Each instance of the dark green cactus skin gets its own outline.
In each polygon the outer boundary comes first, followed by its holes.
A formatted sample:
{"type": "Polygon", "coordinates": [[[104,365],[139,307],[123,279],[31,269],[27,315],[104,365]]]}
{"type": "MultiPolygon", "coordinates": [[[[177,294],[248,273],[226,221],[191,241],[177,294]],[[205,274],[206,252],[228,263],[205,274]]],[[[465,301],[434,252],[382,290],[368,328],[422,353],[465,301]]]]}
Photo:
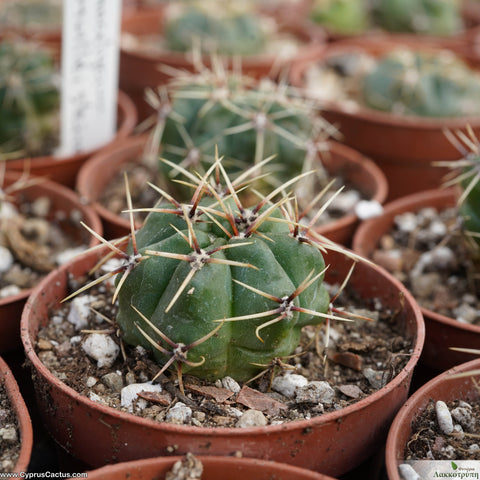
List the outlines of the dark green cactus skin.
{"type": "Polygon", "coordinates": [[[216,53],[226,55],[251,55],[261,53],[265,46],[266,36],[262,28],[258,17],[252,14],[240,14],[217,18],[205,12],[192,8],[179,17],[167,23],[164,33],[167,47],[169,50],[185,52],[191,50],[196,40],[200,42],[200,47],[204,53],[216,53]]]}
{"type": "Polygon", "coordinates": [[[400,114],[433,117],[446,117],[474,115],[480,113],[480,77],[471,70],[458,58],[452,55],[445,55],[425,52],[417,53],[406,51],[389,53],[378,61],[374,69],[364,77],[363,92],[364,102],[371,108],[400,114]]]}
{"type": "MultiPolygon", "coordinates": [[[[480,182],[477,181],[474,187],[469,192],[465,199],[460,206],[459,210],[464,222],[464,226],[467,231],[480,234],[480,182]]],[[[467,158],[472,161],[472,167],[470,167],[475,173],[478,172],[480,165],[480,156],[474,153],[470,153],[467,158]]],[[[472,178],[471,176],[469,179],[462,182],[462,188],[467,188],[472,178]]],[[[480,244],[480,238],[474,237],[476,242],[480,244]]]]}
{"type": "Polygon", "coordinates": [[[3,41],[0,45],[0,152],[20,150],[24,150],[26,154],[33,154],[42,149],[44,142],[50,141],[58,127],[56,120],[59,109],[59,92],[54,79],[54,65],[51,55],[37,46],[34,48],[27,44],[3,41]]]}
{"type": "Polygon", "coordinates": [[[314,2],[311,14],[312,20],[324,26],[328,29],[334,32],[344,34],[356,34],[361,33],[367,30],[370,22],[369,17],[369,12],[365,0],[332,0],[325,2],[325,0],[314,2]]]}
{"type": "MultiPolygon", "coordinates": [[[[278,303],[235,283],[234,279],[281,298],[291,295],[310,272],[319,273],[324,267],[324,260],[318,248],[310,243],[302,242],[292,236],[286,224],[266,220],[257,230],[268,237],[270,241],[255,233],[244,238],[237,236],[230,238],[217,226],[201,217],[192,225],[200,247],[208,251],[216,246],[246,242],[251,244],[216,252],[213,256],[252,264],[259,269],[206,262],[196,274],[170,310],[164,311],[191,268],[190,263],[182,260],[152,256],[138,264],[129,275],[119,293],[119,309],[117,321],[123,332],[125,342],[153,349],[138,329],[136,323],[156,340],[161,340],[132,308],[132,304],[174,342],[189,345],[212,331],[218,324],[214,320],[268,311],[279,307],[278,303]]],[[[304,325],[321,323],[323,318],[302,312],[293,311],[286,318],[261,330],[262,343],[255,335],[256,327],[277,316],[229,322],[225,322],[216,335],[190,350],[187,358],[192,361],[206,360],[201,367],[185,367],[183,371],[210,380],[230,376],[239,381],[247,380],[264,368],[252,364],[267,364],[274,358],[291,354],[298,345],[301,329],[304,325]]],[[[174,213],[150,213],[143,227],[138,231],[137,240],[140,253],[150,250],[190,254],[193,250],[173,227],[188,235],[185,220],[174,213]]],[[[292,301],[295,305],[322,312],[328,311],[329,299],[321,277],[292,301]]],[[[160,351],[152,350],[161,365],[168,360],[160,351]]],[[[223,226],[231,232],[231,224],[222,220],[223,226]]],[[[235,209],[234,203],[227,200],[231,207],[235,209]]],[[[278,210],[273,216],[281,216],[278,210]]],[[[165,348],[172,349],[161,341],[165,348]]]]}
{"type": "Polygon", "coordinates": [[[463,25],[460,10],[460,2],[457,0],[377,0],[374,6],[372,14],[376,24],[389,31],[394,32],[411,32],[444,36],[453,35],[461,32],[463,25]]]}

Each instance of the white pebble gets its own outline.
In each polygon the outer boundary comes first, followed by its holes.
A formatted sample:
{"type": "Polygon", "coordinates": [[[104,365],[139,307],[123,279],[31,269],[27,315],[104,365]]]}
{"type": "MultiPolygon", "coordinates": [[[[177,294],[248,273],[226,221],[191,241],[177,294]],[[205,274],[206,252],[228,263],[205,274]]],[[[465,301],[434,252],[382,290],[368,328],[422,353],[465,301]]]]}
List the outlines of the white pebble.
{"type": "Polygon", "coordinates": [[[378,201],[374,200],[361,200],[356,204],[355,209],[355,213],[357,217],[361,220],[365,220],[376,217],[380,216],[383,212],[383,207],[378,201]]]}
{"type": "Polygon", "coordinates": [[[190,421],[192,417],[192,409],[183,403],[178,401],[168,412],[166,415],[166,420],[172,423],[184,424],[190,421]]]}
{"type": "Polygon", "coordinates": [[[231,391],[234,393],[239,393],[241,389],[240,385],[232,378],[228,376],[221,379],[221,381],[222,387],[231,391]]]}
{"type": "Polygon", "coordinates": [[[14,285],[8,285],[0,290],[0,298],[5,298],[19,294],[21,290],[18,286],[14,285]]]}
{"type": "Polygon", "coordinates": [[[296,399],[297,403],[314,403],[331,404],[335,397],[335,392],[328,382],[324,381],[311,381],[307,386],[299,387],[296,391],[296,399]]]}
{"type": "Polygon", "coordinates": [[[411,212],[407,212],[397,216],[394,218],[395,223],[400,230],[408,233],[411,232],[417,228],[417,219],[415,214],[411,212]]]}
{"type": "Polygon", "coordinates": [[[294,397],[298,388],[306,386],[308,382],[307,378],[301,375],[295,374],[288,374],[284,375],[275,377],[272,383],[272,389],[280,393],[286,397],[290,398],[294,397]]]}
{"type": "Polygon", "coordinates": [[[97,382],[98,381],[95,377],[91,376],[87,378],[86,382],[86,386],[89,388],[93,387],[97,382]]]}
{"type": "Polygon", "coordinates": [[[0,246],[0,273],[3,273],[9,270],[12,266],[14,262],[14,258],[12,254],[9,249],[1,245],[0,246]]]}
{"type": "Polygon", "coordinates": [[[266,418],[262,412],[257,410],[250,409],[244,412],[237,422],[236,426],[240,428],[245,428],[259,426],[264,426],[268,423],[266,418]]]}
{"type": "Polygon", "coordinates": [[[421,478],[418,474],[413,468],[410,464],[400,464],[398,468],[400,473],[404,480],[420,480],[421,478]]]}
{"type": "Polygon", "coordinates": [[[451,411],[451,415],[455,420],[457,422],[468,432],[475,432],[476,423],[475,418],[472,414],[471,409],[463,407],[457,407],[451,411]]]}
{"type": "Polygon", "coordinates": [[[120,348],[109,335],[97,333],[94,333],[87,336],[83,342],[82,347],[86,354],[97,361],[97,368],[109,367],[113,364],[119,354],[120,348]]]}
{"type": "Polygon", "coordinates": [[[84,329],[88,324],[88,316],[91,312],[90,305],[94,299],[96,298],[90,295],[84,295],[86,296],[75,297],[72,301],[70,305],[70,309],[68,314],[67,319],[70,323],[74,325],[77,330],[84,329]]]}
{"type": "Polygon", "coordinates": [[[17,216],[18,214],[18,210],[12,203],[8,202],[2,202],[2,204],[0,210],[0,219],[9,219],[17,216]]]}
{"type": "Polygon", "coordinates": [[[77,344],[81,342],[82,338],[80,335],[75,335],[77,336],[72,336],[70,339],[70,343],[73,345],[77,344]]]}
{"type": "Polygon", "coordinates": [[[85,251],[85,247],[79,247],[67,249],[63,251],[58,253],[55,258],[55,261],[57,265],[62,265],[73,259],[75,257],[85,251]]]}
{"type": "Polygon", "coordinates": [[[158,384],[153,384],[150,382],[143,383],[138,383],[130,384],[121,389],[121,406],[127,408],[131,412],[133,412],[133,407],[135,400],[136,402],[137,409],[142,410],[147,407],[147,401],[137,397],[138,393],[143,392],[162,392],[162,387],[158,384]]]}
{"type": "Polygon", "coordinates": [[[437,401],[435,405],[436,414],[437,416],[437,420],[440,430],[447,435],[452,433],[454,429],[452,417],[448,408],[445,402],[441,401],[437,401]]]}
{"type": "Polygon", "coordinates": [[[480,447],[479,445],[475,443],[476,444],[471,444],[468,449],[470,451],[468,452],[474,453],[480,451],[480,447]]]}

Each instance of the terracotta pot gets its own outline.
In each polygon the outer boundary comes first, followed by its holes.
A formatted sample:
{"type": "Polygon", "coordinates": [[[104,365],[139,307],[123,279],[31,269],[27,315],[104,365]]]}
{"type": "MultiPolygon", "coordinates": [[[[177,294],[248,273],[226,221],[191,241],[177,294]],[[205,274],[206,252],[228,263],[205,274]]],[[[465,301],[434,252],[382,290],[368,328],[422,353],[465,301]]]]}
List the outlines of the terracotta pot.
{"type": "MultiPolygon", "coordinates": [[[[426,337],[420,363],[435,371],[443,371],[456,365],[472,360],[475,356],[471,354],[463,353],[450,350],[448,347],[479,348],[480,342],[480,326],[462,323],[456,320],[422,307],[425,323],[426,337]]],[[[453,190],[437,189],[413,194],[386,204],[382,215],[361,223],[354,235],[353,242],[353,250],[364,257],[371,258],[374,251],[379,245],[381,237],[393,228],[394,218],[401,213],[414,212],[426,207],[433,207],[437,209],[442,209],[455,206],[457,197],[453,190]]]]}
{"type": "Polygon", "coordinates": [[[434,378],[418,390],[411,396],[400,410],[394,420],[390,429],[386,445],[386,468],[389,480],[403,480],[398,471],[398,463],[403,463],[405,447],[412,434],[412,423],[432,401],[440,400],[447,402],[459,399],[469,402],[473,401],[480,402],[480,392],[471,377],[457,378],[451,378],[452,374],[480,369],[480,359],[477,359],[457,366],[445,372],[434,378]]]}
{"type": "MultiPolygon", "coordinates": [[[[110,408],[82,396],[55,377],[39,360],[34,348],[39,328],[49,322],[48,315],[66,293],[67,276],[81,276],[92,267],[105,250],[97,249],[60,268],[48,276],[31,296],[24,310],[21,329],[26,354],[32,367],[38,405],[47,428],[55,440],[75,457],[94,467],[108,463],[168,455],[170,445],[176,445],[175,453],[181,455],[190,452],[196,455],[230,455],[239,450],[244,456],[287,463],[335,476],[340,475],[356,467],[373,454],[384,443],[390,423],[397,411],[407,398],[412,372],[420,354],[424,338],[424,326],[420,310],[407,290],[385,271],[369,263],[359,262],[348,284],[363,298],[378,298],[385,306],[396,312],[396,319],[403,328],[406,336],[412,340],[412,355],[407,364],[392,381],[378,391],[364,399],[343,409],[310,419],[263,427],[233,428],[194,427],[156,422],[110,408]]],[[[332,265],[327,272],[327,281],[332,283],[341,282],[351,266],[351,261],[344,254],[330,252],[325,260],[332,265]]]]}
{"type": "MultiPolygon", "coordinates": [[[[120,88],[132,98],[138,110],[140,119],[144,119],[154,112],[144,99],[144,92],[146,87],[155,88],[171,79],[173,75],[160,68],[163,66],[183,71],[195,71],[194,65],[189,54],[167,51],[163,53],[151,53],[127,49],[123,45],[120,55],[120,88]]],[[[122,33],[140,37],[161,33],[161,28],[164,16],[164,7],[140,9],[135,13],[125,16],[122,22],[122,33]]],[[[258,78],[277,74],[287,67],[290,60],[280,60],[271,55],[260,55],[245,56],[241,58],[242,72],[253,77],[258,78]]],[[[320,45],[324,43],[324,32],[318,28],[308,30],[300,28],[296,23],[289,23],[280,27],[283,32],[294,34],[303,44],[295,58],[313,58],[320,45]]],[[[205,56],[202,61],[206,66],[211,67],[210,57],[205,56]]]]}
{"type": "MultiPolygon", "coordinates": [[[[200,456],[196,457],[203,465],[203,477],[209,480],[243,480],[247,478],[251,480],[296,480],[334,480],[333,478],[309,470],[286,464],[249,458],[245,458],[210,456],[200,456]]],[[[177,456],[173,457],[161,457],[109,465],[99,469],[88,472],[88,478],[95,480],[146,480],[152,478],[159,480],[164,480],[167,472],[171,469],[176,461],[182,460],[183,457],[177,456]]]]}
{"type": "MultiPolygon", "coordinates": [[[[106,238],[117,238],[125,235],[130,232],[129,220],[110,211],[100,203],[101,197],[105,188],[122,169],[123,165],[129,162],[135,161],[139,162],[147,137],[137,137],[128,139],[121,143],[115,148],[95,155],[83,165],[78,175],[76,188],[82,198],[96,210],[103,222],[106,238]]],[[[330,174],[344,176],[346,180],[362,190],[369,199],[382,203],[386,200],[388,188],[386,179],[382,172],[372,161],[350,148],[335,142],[329,142],[330,155],[325,155],[324,164],[330,174]]],[[[328,224],[318,227],[317,232],[338,243],[349,245],[355,229],[358,223],[358,218],[352,213],[328,224]]]]}
{"type": "MultiPolygon", "coordinates": [[[[52,180],[69,187],[74,187],[76,176],[80,167],[87,158],[102,149],[97,149],[93,151],[84,152],[64,158],[58,158],[51,156],[47,156],[13,160],[8,160],[7,167],[9,170],[22,171],[29,171],[32,175],[49,177],[52,180]]],[[[118,127],[116,135],[113,140],[102,148],[103,149],[109,148],[117,142],[131,134],[137,123],[137,114],[135,106],[128,96],[122,92],[118,92],[118,127]]]]}
{"type": "Polygon", "coordinates": [[[32,425],[29,413],[21,394],[16,381],[10,369],[3,359],[0,356],[0,383],[4,385],[11,405],[16,415],[21,441],[21,447],[19,457],[15,466],[12,472],[26,472],[29,464],[33,445],[33,432],[32,425]]]}
{"type": "MultiPolygon", "coordinates": [[[[20,192],[32,200],[42,196],[48,196],[52,203],[52,210],[58,212],[64,212],[68,215],[73,211],[77,211],[81,213],[82,220],[92,228],[97,229],[102,233],[102,227],[101,220],[92,208],[81,203],[77,195],[69,189],[54,182],[45,180],[40,183],[31,186],[20,192]]],[[[20,332],[20,318],[25,302],[33,289],[27,289],[15,295],[0,299],[0,353],[16,350],[21,347],[20,332]]],[[[82,239],[91,246],[95,245],[99,242],[91,236],[84,228],[79,225],[76,231],[71,231],[72,236],[78,240],[82,239]]],[[[7,172],[5,178],[3,187],[11,184],[20,177],[19,172],[7,172]]]]}
{"type": "MultiPolygon", "coordinates": [[[[389,201],[417,191],[441,187],[444,175],[450,170],[443,167],[432,166],[433,162],[459,159],[461,155],[443,134],[445,127],[452,131],[465,129],[468,123],[476,135],[480,137],[480,115],[454,118],[431,118],[408,115],[396,115],[361,106],[354,110],[332,100],[326,103],[321,115],[339,128],[344,143],[361,152],[376,162],[385,174],[389,183],[389,201]]],[[[352,52],[367,53],[378,56],[406,44],[402,40],[403,36],[372,35],[357,41],[347,41],[337,42],[320,52],[314,61],[296,61],[291,68],[291,82],[297,86],[305,87],[305,72],[315,63],[319,64],[332,57],[352,52]]]]}

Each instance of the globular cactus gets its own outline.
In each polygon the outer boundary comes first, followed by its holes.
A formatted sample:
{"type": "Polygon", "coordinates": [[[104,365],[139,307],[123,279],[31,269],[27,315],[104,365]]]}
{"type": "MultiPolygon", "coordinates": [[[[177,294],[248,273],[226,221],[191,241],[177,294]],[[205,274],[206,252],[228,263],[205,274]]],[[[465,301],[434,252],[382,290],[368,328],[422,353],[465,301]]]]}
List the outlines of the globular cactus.
{"type": "Polygon", "coordinates": [[[364,76],[362,93],[364,103],[374,109],[407,115],[415,115],[433,117],[443,117],[477,115],[480,113],[480,76],[453,53],[445,51],[427,51],[417,52],[406,49],[401,49],[390,52],[378,59],[373,68],[364,76]]]}
{"type": "Polygon", "coordinates": [[[47,51],[36,45],[22,41],[9,41],[5,40],[0,43],[0,152],[7,152],[20,151],[25,155],[34,155],[45,152],[46,148],[52,149],[52,145],[56,145],[59,125],[58,121],[59,113],[59,92],[56,79],[56,72],[52,55],[47,51]]]}
{"type": "Polygon", "coordinates": [[[357,34],[366,31],[370,25],[369,10],[365,0],[314,0],[310,16],[313,21],[322,25],[333,32],[343,34],[357,34]]]}
{"type": "Polygon", "coordinates": [[[461,32],[463,28],[463,21],[461,15],[459,0],[375,0],[373,3],[372,14],[376,24],[392,32],[410,32],[435,35],[453,35],[461,32]]]}
{"type": "Polygon", "coordinates": [[[216,148],[222,153],[226,170],[232,178],[254,165],[260,165],[264,158],[274,156],[268,167],[267,181],[276,186],[306,170],[316,169],[321,183],[325,183],[326,176],[318,159],[325,148],[324,140],[337,132],[319,114],[318,105],[304,98],[284,85],[279,85],[269,81],[261,82],[230,72],[218,72],[204,68],[201,73],[188,75],[173,81],[167,86],[168,94],[156,96],[150,91],[150,103],[158,110],[157,135],[153,135],[154,151],[153,158],[157,158],[157,149],[161,150],[161,157],[184,168],[202,172],[208,170],[214,161],[216,148]]]}
{"type": "Polygon", "coordinates": [[[198,46],[203,53],[214,53],[224,55],[251,55],[261,53],[265,47],[266,37],[266,32],[257,12],[243,11],[233,2],[201,2],[187,1],[182,4],[183,8],[181,13],[166,21],[164,35],[167,48],[174,51],[186,52],[191,50],[194,45],[198,46]]]}
{"type": "Polygon", "coordinates": [[[230,376],[240,381],[249,379],[273,359],[291,354],[298,345],[302,326],[322,323],[329,307],[329,297],[322,282],[325,265],[319,246],[307,238],[294,222],[285,217],[280,204],[272,204],[266,199],[250,209],[243,207],[234,190],[223,198],[217,196],[200,198],[204,188],[211,195],[209,184],[201,184],[192,203],[183,205],[173,201],[155,206],[136,236],[137,255],[144,258],[123,279],[118,295],[119,310],[116,319],[126,342],[152,350],[162,365],[169,361],[182,361],[179,351],[189,358],[183,362],[184,369],[201,378],[214,379],[230,376]]]}

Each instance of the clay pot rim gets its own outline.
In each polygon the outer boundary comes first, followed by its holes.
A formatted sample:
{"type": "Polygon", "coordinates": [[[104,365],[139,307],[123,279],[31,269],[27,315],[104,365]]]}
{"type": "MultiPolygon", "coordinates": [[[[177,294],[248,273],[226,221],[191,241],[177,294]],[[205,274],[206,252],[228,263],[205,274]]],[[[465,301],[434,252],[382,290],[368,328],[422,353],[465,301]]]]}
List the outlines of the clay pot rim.
{"type": "Polygon", "coordinates": [[[413,418],[417,409],[416,404],[424,397],[429,397],[431,391],[444,382],[449,380],[448,377],[454,374],[480,369],[480,358],[455,366],[448,370],[443,372],[429,381],[412,394],[398,412],[393,421],[388,434],[386,442],[386,449],[385,458],[388,475],[391,480],[402,480],[397,471],[398,461],[396,457],[397,445],[397,439],[402,425],[406,424],[407,420],[413,415],[413,418]]]}
{"type": "Polygon", "coordinates": [[[4,385],[12,407],[14,409],[20,431],[21,443],[20,455],[13,470],[15,472],[26,472],[30,459],[33,446],[33,429],[29,413],[20,391],[17,383],[9,367],[0,355],[0,380],[4,385]]]}
{"type": "MultiPolygon", "coordinates": [[[[109,150],[100,152],[89,159],[81,168],[77,177],[76,188],[84,200],[93,206],[102,218],[111,223],[127,229],[131,227],[128,219],[121,217],[107,209],[100,201],[99,196],[92,197],[92,192],[89,187],[90,183],[88,179],[99,165],[103,165],[110,156],[124,149],[139,147],[145,143],[148,137],[145,135],[127,138],[109,150]]],[[[384,204],[388,194],[388,182],[380,168],[374,162],[364,155],[350,147],[342,144],[334,140],[328,140],[329,151],[346,157],[355,165],[362,168],[373,179],[375,193],[369,200],[384,204]]],[[[320,232],[323,236],[338,229],[344,228],[358,220],[358,218],[353,212],[342,217],[325,224],[317,226],[315,230],[320,232]]],[[[131,161],[136,161],[133,157],[131,161]]],[[[121,163],[127,163],[129,160],[121,163]]]]}
{"type": "MultiPolygon", "coordinates": [[[[444,200],[446,205],[454,206],[457,198],[454,188],[445,189],[439,188],[419,192],[401,197],[386,204],[383,208],[382,218],[387,217],[391,220],[389,226],[393,225],[393,217],[402,212],[411,211],[410,205],[420,203],[419,208],[423,208],[428,206],[432,199],[439,200],[444,200]]],[[[436,321],[450,326],[456,328],[477,334],[480,334],[480,326],[459,322],[452,318],[421,306],[420,306],[423,316],[432,318],[436,321]]],[[[360,253],[361,255],[366,256],[367,252],[359,245],[360,241],[360,237],[368,237],[367,232],[371,229],[371,225],[378,222],[378,217],[362,222],[355,233],[352,244],[353,250],[360,253]]],[[[386,233],[389,229],[385,229],[382,233],[386,233]]]]}
{"type": "Polygon", "coordinates": [[[17,170],[22,169],[26,163],[29,163],[33,170],[50,166],[54,163],[61,165],[68,163],[74,163],[80,159],[91,156],[98,151],[110,148],[120,139],[128,136],[133,130],[137,123],[137,110],[132,100],[123,92],[119,90],[117,102],[119,113],[119,118],[120,122],[115,135],[107,144],[91,150],[83,151],[73,155],[57,158],[52,155],[48,155],[36,157],[29,157],[11,160],[8,160],[7,166],[17,170]]]}
{"type": "MultiPolygon", "coordinates": [[[[93,208],[83,203],[78,195],[71,189],[48,179],[42,179],[42,182],[31,187],[44,189],[47,195],[52,194],[56,196],[61,196],[73,204],[77,204],[77,208],[81,211],[83,217],[83,221],[91,228],[101,235],[103,232],[103,226],[100,218],[93,208]]],[[[15,295],[8,296],[4,298],[0,298],[0,309],[4,306],[11,303],[22,301],[29,297],[35,287],[23,290],[15,295]]],[[[15,171],[5,171],[5,179],[9,183],[22,176],[21,172],[15,171]]],[[[90,238],[89,249],[100,242],[92,236],[90,238]]],[[[80,224],[77,228],[83,228],[80,224]]]]}
{"type": "MultiPolygon", "coordinates": [[[[383,124],[393,127],[413,128],[427,131],[446,128],[451,129],[463,129],[467,123],[474,127],[480,127],[480,115],[467,115],[455,117],[430,117],[414,115],[399,115],[374,109],[361,105],[350,106],[334,101],[324,101],[321,107],[323,111],[342,114],[348,117],[353,117],[367,122],[383,124]]],[[[402,39],[408,35],[372,33],[366,37],[362,37],[362,44],[352,39],[339,40],[332,45],[317,51],[314,59],[303,59],[293,62],[289,77],[292,84],[297,87],[304,88],[304,76],[306,71],[317,64],[322,63],[325,59],[349,52],[366,51],[376,55],[397,49],[413,47],[413,45],[402,43],[402,39]]],[[[459,52],[439,45],[431,44],[422,45],[422,50],[439,51],[448,51],[458,56],[468,63],[467,59],[459,52]]],[[[472,68],[480,74],[480,69],[474,67],[472,68]]]]}
{"type": "MultiPolygon", "coordinates": [[[[274,15],[260,13],[261,16],[274,18],[277,23],[280,32],[292,33],[300,42],[300,49],[306,49],[307,48],[313,52],[324,48],[323,44],[326,42],[327,35],[324,29],[320,26],[301,22],[296,19],[289,19],[288,23],[281,18],[274,15]]],[[[182,64],[191,62],[191,52],[176,51],[168,50],[150,53],[135,49],[126,49],[121,45],[121,54],[139,58],[145,61],[156,62],[165,62],[168,64],[182,64]]],[[[167,6],[154,6],[147,9],[140,9],[125,16],[122,20],[122,33],[135,34],[128,32],[128,26],[132,20],[155,17],[154,18],[161,21],[163,17],[163,12],[167,6]]],[[[218,58],[225,60],[231,60],[235,63],[239,58],[241,62],[253,67],[257,65],[262,65],[276,58],[274,54],[266,53],[258,53],[249,55],[219,55],[218,58]]],[[[212,60],[208,54],[201,54],[202,64],[209,64],[212,60]]],[[[280,63],[291,62],[295,57],[279,58],[280,63]]],[[[161,32],[161,23],[159,23],[159,32],[161,32]]]]}
{"type": "MultiPolygon", "coordinates": [[[[221,465],[226,466],[241,464],[247,467],[255,467],[272,471],[273,466],[276,472],[280,471],[298,475],[301,479],[322,480],[335,480],[334,478],[321,473],[294,465],[281,462],[245,457],[222,456],[216,455],[194,455],[205,466],[221,465]]],[[[186,457],[177,455],[175,456],[149,458],[107,465],[89,472],[89,478],[100,478],[104,472],[111,474],[122,473],[125,468],[138,469],[145,467],[152,467],[158,464],[163,465],[167,464],[173,466],[174,463],[186,457]]]]}
{"type": "MultiPolygon", "coordinates": [[[[40,360],[35,351],[34,345],[30,336],[29,325],[30,310],[36,298],[43,296],[43,283],[54,282],[57,275],[68,275],[70,264],[66,264],[51,272],[34,290],[30,296],[23,311],[21,321],[21,336],[26,355],[39,375],[71,398],[73,402],[81,404],[86,408],[112,417],[119,420],[127,418],[129,422],[141,426],[169,432],[188,433],[193,429],[198,436],[209,436],[213,434],[237,437],[253,434],[267,436],[286,431],[310,427],[317,424],[326,424],[338,421],[355,411],[360,411],[384,396],[388,392],[400,386],[408,377],[420,358],[425,338],[425,326],[420,308],[408,290],[396,279],[384,269],[367,260],[363,263],[389,282],[393,284],[395,288],[411,307],[416,327],[411,356],[402,370],[389,382],[383,387],[374,393],[359,401],[337,411],[327,413],[310,419],[298,420],[281,424],[256,427],[235,428],[227,427],[200,427],[172,424],[150,420],[97,403],[82,395],[58,379],[40,360]]],[[[106,247],[96,250],[100,254],[105,251],[106,247]]],[[[90,252],[77,257],[78,261],[90,252]]]]}

